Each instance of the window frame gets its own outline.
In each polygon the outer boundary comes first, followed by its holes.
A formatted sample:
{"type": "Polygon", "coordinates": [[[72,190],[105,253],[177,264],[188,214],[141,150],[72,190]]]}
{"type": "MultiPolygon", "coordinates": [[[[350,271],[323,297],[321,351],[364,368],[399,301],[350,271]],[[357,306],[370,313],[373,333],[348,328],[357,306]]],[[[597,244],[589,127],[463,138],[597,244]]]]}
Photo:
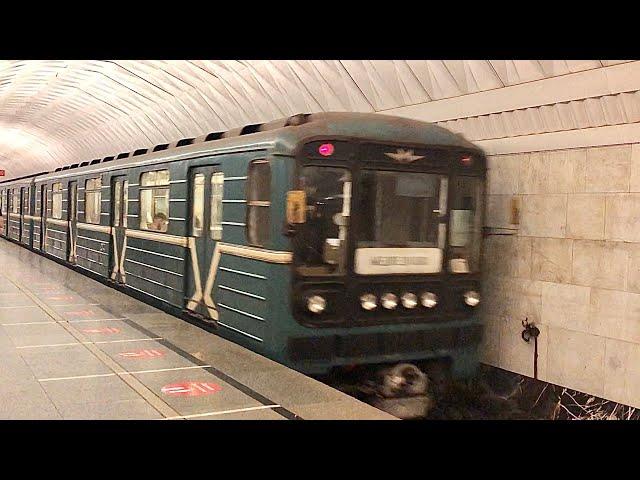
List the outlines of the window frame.
{"type": "Polygon", "coordinates": [[[85,223],[98,225],[101,223],[102,187],[102,180],[101,175],[97,177],[89,178],[85,180],[84,188],[84,217],[85,223]],[[89,217],[89,205],[95,205],[95,201],[90,203],[89,198],[94,196],[97,194],[98,199],[97,203],[98,207],[98,211],[93,213],[92,218],[89,217]],[[89,182],[93,182],[91,187],[89,186],[89,182]],[[97,221],[93,217],[93,216],[97,216],[97,221]],[[97,182],[98,186],[95,186],[97,182]]]}
{"type": "Polygon", "coordinates": [[[271,193],[272,171],[270,160],[263,158],[251,160],[247,168],[247,177],[245,187],[246,210],[245,215],[245,239],[248,245],[259,248],[265,248],[271,240],[271,193]],[[269,185],[268,189],[269,195],[269,200],[251,200],[250,197],[251,192],[250,189],[252,174],[255,165],[261,165],[266,164],[269,170],[269,185]],[[266,208],[268,213],[267,239],[259,239],[262,243],[258,243],[251,241],[256,239],[250,238],[250,213],[252,208],[266,208]]]}
{"type": "Polygon", "coordinates": [[[171,173],[169,167],[156,170],[152,170],[141,172],[139,179],[139,194],[138,192],[139,209],[138,228],[141,230],[163,233],[168,233],[170,221],[170,203],[171,193],[170,184],[171,186],[170,177],[171,173]],[[151,202],[152,211],[155,215],[155,206],[156,190],[167,190],[167,210],[166,215],[167,219],[164,225],[164,230],[155,230],[148,228],[149,224],[145,221],[143,227],[143,193],[148,190],[152,191],[151,202]],[[158,173],[161,172],[167,172],[167,183],[158,185],[157,180],[151,185],[143,185],[145,175],[148,175],[152,173],[158,173]]]}

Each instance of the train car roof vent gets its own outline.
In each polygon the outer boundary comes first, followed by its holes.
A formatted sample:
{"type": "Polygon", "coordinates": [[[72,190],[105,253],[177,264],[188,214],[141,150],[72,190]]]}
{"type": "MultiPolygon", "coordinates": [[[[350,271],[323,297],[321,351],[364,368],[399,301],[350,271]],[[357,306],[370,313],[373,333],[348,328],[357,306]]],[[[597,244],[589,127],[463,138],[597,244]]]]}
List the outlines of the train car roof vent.
{"type": "Polygon", "coordinates": [[[107,157],[106,157],[102,159],[102,163],[107,162],[113,161],[114,159],[114,157],[113,156],[109,156],[107,157]]]}
{"type": "Polygon", "coordinates": [[[124,152],[126,153],[122,153],[118,155],[117,155],[116,159],[120,159],[129,157],[130,153],[131,152],[124,152]]]}
{"type": "Polygon", "coordinates": [[[244,126],[241,130],[239,134],[240,135],[246,135],[258,132],[260,131],[260,127],[264,124],[263,123],[259,123],[257,124],[253,124],[244,126]]]}
{"type": "Polygon", "coordinates": [[[101,159],[99,158],[97,159],[95,159],[90,162],[90,165],[94,165],[100,163],[101,161],[101,159]]]}
{"type": "Polygon", "coordinates": [[[73,164],[68,167],[71,169],[73,169],[78,168],[79,164],[75,163],[77,164],[73,164]]]}
{"type": "Polygon", "coordinates": [[[223,138],[223,136],[225,132],[224,131],[222,132],[212,132],[210,133],[206,136],[204,141],[206,142],[216,140],[223,138]]]}
{"type": "Polygon", "coordinates": [[[165,150],[168,148],[169,144],[167,143],[163,144],[159,144],[154,147],[152,151],[154,152],[158,151],[165,150]]]}
{"type": "Polygon", "coordinates": [[[311,114],[306,113],[304,114],[297,114],[289,117],[286,122],[284,126],[296,126],[304,124],[309,122],[310,120],[311,114]]]}
{"type": "Polygon", "coordinates": [[[62,169],[62,171],[70,169],[69,168],[69,166],[65,166],[63,167],[62,167],[61,171],[62,169]]]}
{"type": "Polygon", "coordinates": [[[62,167],[59,167],[55,169],[54,172],[58,172],[62,170],[62,167]]]}
{"type": "Polygon", "coordinates": [[[89,161],[85,161],[80,163],[79,167],[84,167],[89,165],[90,163],[89,161]]]}
{"type": "Polygon", "coordinates": [[[176,147],[179,147],[193,144],[194,142],[194,138],[184,138],[177,142],[176,147]]]}
{"type": "Polygon", "coordinates": [[[133,156],[137,156],[145,154],[148,152],[148,149],[144,148],[146,149],[140,149],[134,151],[133,156]]]}

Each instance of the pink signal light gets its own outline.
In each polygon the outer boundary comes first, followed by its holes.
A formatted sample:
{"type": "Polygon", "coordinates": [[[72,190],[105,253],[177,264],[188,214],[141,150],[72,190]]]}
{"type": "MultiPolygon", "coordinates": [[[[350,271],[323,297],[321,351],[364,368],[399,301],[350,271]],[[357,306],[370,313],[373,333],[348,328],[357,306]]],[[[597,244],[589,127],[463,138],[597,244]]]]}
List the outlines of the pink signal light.
{"type": "Polygon", "coordinates": [[[325,157],[330,156],[334,153],[335,149],[334,145],[330,143],[320,145],[318,151],[320,155],[325,156],[325,157]]]}

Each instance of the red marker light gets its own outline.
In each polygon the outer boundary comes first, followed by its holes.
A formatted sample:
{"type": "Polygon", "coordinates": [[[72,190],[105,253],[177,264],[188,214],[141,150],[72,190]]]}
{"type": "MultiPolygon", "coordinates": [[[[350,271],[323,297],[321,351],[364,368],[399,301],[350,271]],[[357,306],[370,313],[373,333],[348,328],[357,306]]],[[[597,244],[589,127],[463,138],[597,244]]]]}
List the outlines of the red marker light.
{"type": "Polygon", "coordinates": [[[323,156],[331,156],[334,152],[335,148],[333,144],[327,143],[328,144],[323,144],[319,147],[318,152],[323,156]]]}
{"type": "Polygon", "coordinates": [[[462,157],[461,159],[461,163],[466,166],[467,166],[471,165],[473,161],[472,157],[462,157]]]}

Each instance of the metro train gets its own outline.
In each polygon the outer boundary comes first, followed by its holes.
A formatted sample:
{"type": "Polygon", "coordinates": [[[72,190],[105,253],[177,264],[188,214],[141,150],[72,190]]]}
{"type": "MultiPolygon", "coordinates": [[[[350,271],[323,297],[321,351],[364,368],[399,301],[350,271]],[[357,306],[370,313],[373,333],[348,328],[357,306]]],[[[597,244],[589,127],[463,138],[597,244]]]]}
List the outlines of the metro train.
{"type": "Polygon", "coordinates": [[[478,311],[481,295],[480,261],[487,161],[482,151],[462,137],[434,124],[378,114],[348,113],[300,114],[266,124],[256,124],[90,161],[0,183],[0,235],[169,312],[189,319],[225,338],[306,374],[319,374],[356,365],[388,365],[446,359],[456,377],[470,376],[475,370],[482,326],[478,311]]]}

